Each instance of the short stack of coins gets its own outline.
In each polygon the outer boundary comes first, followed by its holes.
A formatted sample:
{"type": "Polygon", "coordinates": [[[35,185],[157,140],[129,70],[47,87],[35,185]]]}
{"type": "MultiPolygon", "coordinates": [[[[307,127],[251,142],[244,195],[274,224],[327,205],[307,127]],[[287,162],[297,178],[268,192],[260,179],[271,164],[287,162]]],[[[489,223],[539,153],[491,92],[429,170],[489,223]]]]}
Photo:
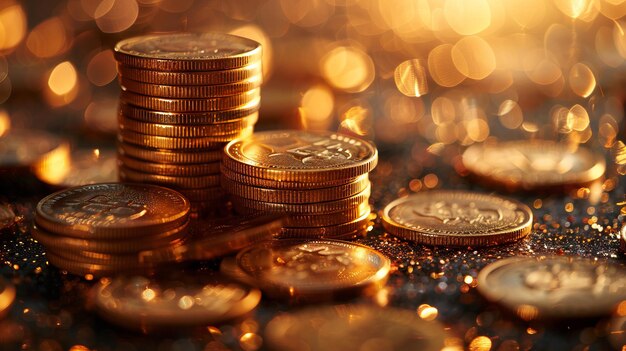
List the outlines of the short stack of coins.
{"type": "Polygon", "coordinates": [[[220,162],[224,145],[231,140],[251,135],[258,116],[260,101],[260,86],[262,82],[261,59],[262,53],[260,44],[248,39],[225,34],[210,33],[196,34],[178,34],[142,36],[121,41],[115,47],[115,57],[118,62],[119,81],[122,88],[119,112],[119,152],[120,178],[125,181],[158,184],[178,190],[191,201],[193,210],[212,210],[222,203],[223,191],[220,186],[220,162]]]}
{"type": "Polygon", "coordinates": [[[38,203],[35,213],[35,222],[32,233],[33,237],[45,246],[48,261],[59,268],[73,274],[101,276],[124,272],[133,272],[142,271],[147,267],[140,267],[137,257],[141,251],[170,248],[180,245],[188,238],[190,206],[189,201],[181,194],[171,189],[159,186],[143,184],[103,183],[72,188],[51,194],[38,203]]]}
{"type": "Polygon", "coordinates": [[[366,141],[338,133],[297,131],[270,131],[257,133],[247,138],[233,141],[226,146],[222,166],[222,185],[229,195],[234,208],[238,213],[269,212],[286,214],[288,218],[280,234],[281,238],[347,238],[364,233],[368,227],[370,211],[369,200],[371,189],[368,174],[377,165],[378,155],[375,146],[366,141]]]}

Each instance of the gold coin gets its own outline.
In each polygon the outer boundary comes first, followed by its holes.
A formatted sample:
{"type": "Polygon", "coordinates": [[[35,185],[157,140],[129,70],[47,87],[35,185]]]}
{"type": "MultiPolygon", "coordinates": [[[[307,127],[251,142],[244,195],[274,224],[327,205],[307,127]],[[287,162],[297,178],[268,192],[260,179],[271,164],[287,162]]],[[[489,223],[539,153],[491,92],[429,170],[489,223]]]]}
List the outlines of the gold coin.
{"type": "Polygon", "coordinates": [[[524,320],[543,319],[565,319],[609,316],[621,301],[626,300],[626,269],[617,264],[609,262],[599,262],[593,259],[558,256],[520,258],[513,257],[495,261],[481,270],[478,276],[478,291],[489,300],[500,304],[512,311],[524,320]]]}
{"type": "Polygon", "coordinates": [[[116,153],[110,150],[97,150],[78,150],[71,153],[67,162],[49,162],[44,166],[39,167],[35,170],[35,174],[39,180],[54,187],[62,188],[66,188],[91,184],[116,182],[118,179],[116,153]]]}
{"type": "Polygon", "coordinates": [[[551,141],[527,140],[525,141],[515,141],[492,144],[476,144],[469,147],[463,154],[462,160],[466,169],[479,178],[510,190],[525,190],[551,188],[566,186],[580,186],[588,184],[602,177],[606,167],[604,157],[582,146],[573,148],[563,143],[558,143],[551,141]]]}
{"type": "Polygon", "coordinates": [[[101,280],[94,288],[95,305],[100,315],[112,322],[127,327],[145,331],[153,329],[200,325],[211,325],[242,316],[253,310],[261,300],[261,291],[231,281],[214,274],[202,273],[184,274],[176,273],[165,277],[151,278],[137,276],[131,277],[119,277],[101,280]]]}
{"type": "Polygon", "coordinates": [[[141,108],[121,102],[119,105],[119,110],[120,114],[132,119],[148,123],[186,125],[184,126],[195,125],[203,125],[228,122],[246,117],[258,111],[260,107],[260,98],[242,106],[234,109],[218,111],[192,112],[172,112],[154,111],[141,108]]]}
{"type": "Polygon", "coordinates": [[[257,100],[260,99],[260,87],[240,94],[218,97],[207,97],[200,99],[182,99],[164,98],[141,95],[128,91],[121,91],[120,100],[127,104],[147,109],[168,112],[194,112],[217,111],[228,110],[240,107],[257,100]]]}
{"type": "Polygon", "coordinates": [[[81,276],[91,275],[97,277],[116,275],[123,273],[127,274],[134,273],[144,272],[146,269],[142,267],[126,266],[115,266],[91,263],[72,261],[51,253],[47,253],[46,257],[49,262],[60,270],[76,275],[81,276]]]}
{"type": "Polygon", "coordinates": [[[161,149],[173,149],[177,150],[182,149],[207,148],[216,149],[222,149],[228,141],[239,138],[245,138],[252,134],[253,130],[253,126],[243,129],[238,133],[233,134],[207,137],[187,138],[182,138],[158,136],[137,133],[129,130],[119,130],[118,136],[120,141],[145,147],[161,149]]]}
{"type": "Polygon", "coordinates": [[[118,72],[120,76],[137,81],[154,84],[175,85],[219,85],[228,84],[251,79],[261,76],[262,72],[262,67],[260,62],[246,66],[227,70],[182,72],[158,71],[147,70],[118,64],[118,72]]]}
{"type": "Polygon", "coordinates": [[[279,237],[282,238],[333,238],[340,237],[351,234],[365,233],[368,227],[371,223],[369,219],[370,212],[364,214],[360,217],[353,221],[331,226],[313,227],[283,227],[279,237]]]}
{"type": "Polygon", "coordinates": [[[144,95],[157,97],[177,99],[202,98],[235,95],[243,93],[261,87],[262,75],[245,80],[233,83],[220,85],[172,85],[152,84],[140,82],[120,77],[119,82],[121,86],[122,90],[133,92],[144,95]]]}
{"type": "Polygon", "coordinates": [[[179,227],[168,231],[161,232],[151,236],[120,240],[119,239],[105,240],[84,239],[80,238],[65,236],[49,232],[37,225],[34,225],[31,233],[33,238],[40,242],[44,246],[48,252],[58,252],[66,250],[77,252],[83,251],[87,251],[113,255],[135,253],[142,251],[180,243],[188,236],[188,222],[179,227]]]}
{"type": "Polygon", "coordinates": [[[179,193],[173,190],[157,186],[137,184],[103,183],[72,188],[54,193],[44,198],[37,204],[35,216],[36,223],[44,229],[56,234],[88,239],[124,239],[137,238],[156,234],[181,227],[188,220],[189,212],[189,202],[179,193]]]}
{"type": "Polygon", "coordinates": [[[335,240],[313,240],[309,241],[288,239],[262,242],[240,252],[237,256],[237,262],[240,269],[246,274],[263,290],[271,295],[305,298],[326,298],[365,292],[369,289],[376,290],[385,284],[390,268],[390,260],[379,252],[369,247],[363,245],[335,240]]]}
{"type": "Polygon", "coordinates": [[[124,166],[120,166],[119,171],[121,180],[130,182],[143,183],[148,183],[181,189],[194,189],[214,187],[218,187],[220,184],[220,175],[218,174],[199,176],[191,176],[187,177],[179,176],[168,176],[164,175],[147,173],[136,171],[124,166]]]}
{"type": "Polygon", "coordinates": [[[358,206],[364,202],[368,202],[371,191],[371,186],[360,193],[344,199],[332,201],[313,203],[287,204],[272,203],[261,201],[252,200],[236,196],[231,194],[230,197],[234,208],[238,210],[247,208],[259,211],[276,212],[292,214],[321,214],[332,213],[358,206]]]}
{"type": "Polygon", "coordinates": [[[367,177],[361,178],[355,182],[330,188],[301,190],[270,189],[258,187],[254,187],[234,181],[223,175],[221,181],[222,187],[230,193],[240,197],[258,201],[277,203],[291,203],[295,204],[304,203],[312,203],[339,200],[353,196],[363,191],[371,185],[367,177]]]}
{"type": "Polygon", "coordinates": [[[533,216],[531,210],[525,205],[517,201],[498,196],[464,191],[447,191],[443,190],[423,192],[395,200],[385,207],[382,218],[383,226],[389,233],[414,242],[431,245],[476,246],[496,245],[518,240],[531,233],[533,216]]]}
{"type": "Polygon", "coordinates": [[[132,157],[128,157],[123,155],[118,155],[120,162],[123,166],[140,172],[157,174],[167,176],[176,176],[183,177],[209,175],[220,174],[220,162],[203,163],[195,164],[181,164],[157,163],[140,160],[132,157]]]}
{"type": "Polygon", "coordinates": [[[238,173],[230,169],[223,164],[222,163],[221,171],[223,175],[237,182],[257,187],[276,189],[297,190],[329,188],[359,181],[362,177],[363,179],[369,176],[366,174],[356,177],[336,180],[332,181],[316,182],[301,182],[291,181],[275,180],[251,177],[247,175],[238,173]]]}
{"type": "Polygon", "coordinates": [[[195,164],[217,162],[221,161],[223,153],[221,149],[215,150],[189,149],[176,150],[158,149],[145,148],[131,144],[120,142],[118,144],[118,154],[144,160],[151,162],[160,163],[189,164],[195,164]]]}
{"type": "MultiPolygon", "coordinates": [[[[284,221],[284,226],[290,228],[298,228],[323,227],[332,226],[354,221],[363,216],[367,213],[371,213],[371,209],[367,201],[360,204],[356,207],[349,208],[344,210],[330,213],[318,214],[288,214],[284,221]]],[[[242,209],[238,209],[238,213],[248,215],[254,214],[260,212],[256,210],[244,208],[242,209]],[[239,210],[243,210],[240,213],[239,210]]]]}
{"type": "Polygon", "coordinates": [[[342,350],[384,350],[421,351],[437,351],[445,349],[445,334],[443,326],[435,321],[426,321],[418,317],[414,310],[406,310],[388,307],[384,308],[365,305],[337,305],[322,307],[308,308],[292,313],[283,313],[273,318],[265,328],[265,340],[269,350],[294,351],[306,350],[311,351],[342,350]]]}
{"type": "Polygon", "coordinates": [[[190,189],[180,189],[181,193],[183,193],[190,201],[195,202],[214,202],[221,199],[225,194],[223,189],[217,185],[213,187],[200,188],[190,189]]]}
{"type": "Polygon", "coordinates": [[[65,160],[69,157],[69,145],[66,141],[51,134],[41,131],[10,129],[8,132],[0,136],[0,169],[32,168],[36,170],[39,168],[45,168],[48,164],[65,160]]]}
{"type": "Polygon", "coordinates": [[[140,263],[180,262],[202,260],[209,260],[225,256],[236,252],[258,242],[271,239],[280,232],[285,216],[277,215],[263,215],[239,216],[225,219],[199,220],[194,222],[190,230],[190,239],[182,245],[173,247],[166,247],[154,250],[147,250],[139,253],[140,263]]]}
{"type": "Polygon", "coordinates": [[[0,277],[0,319],[4,318],[8,313],[15,300],[16,292],[15,287],[11,283],[0,277]]]}
{"type": "Polygon", "coordinates": [[[240,132],[244,129],[253,127],[258,119],[258,111],[248,116],[239,119],[217,124],[197,125],[178,125],[149,123],[132,119],[122,115],[118,116],[119,128],[123,130],[128,130],[143,134],[171,137],[189,138],[190,137],[210,137],[222,135],[232,135],[240,132]]]}
{"type": "Polygon", "coordinates": [[[233,171],[253,177],[285,181],[318,182],[335,181],[341,179],[357,177],[371,171],[377,164],[377,151],[374,145],[368,142],[340,134],[328,132],[295,131],[272,131],[256,133],[247,138],[231,141],[225,149],[224,165],[233,171]]]}
{"type": "Polygon", "coordinates": [[[232,35],[217,33],[177,33],[139,36],[123,40],[117,43],[114,50],[114,55],[117,61],[125,65],[144,69],[170,71],[204,71],[229,69],[246,66],[260,61],[262,56],[262,49],[260,44],[253,40],[232,35]]]}

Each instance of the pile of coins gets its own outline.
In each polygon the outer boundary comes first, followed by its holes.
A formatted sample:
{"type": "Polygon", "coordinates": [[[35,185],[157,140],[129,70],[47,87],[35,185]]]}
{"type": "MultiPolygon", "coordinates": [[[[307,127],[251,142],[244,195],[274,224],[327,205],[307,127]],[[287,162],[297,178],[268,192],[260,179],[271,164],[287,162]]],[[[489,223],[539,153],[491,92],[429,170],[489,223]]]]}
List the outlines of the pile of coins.
{"type": "Polygon", "coordinates": [[[188,197],[194,210],[210,210],[218,204],[223,194],[220,184],[220,162],[224,145],[231,140],[252,135],[260,104],[260,86],[262,81],[261,60],[262,53],[260,44],[251,40],[231,35],[210,33],[198,34],[181,34],[144,36],[120,41],[115,48],[115,57],[118,62],[119,81],[122,88],[119,111],[119,150],[120,180],[150,183],[174,188],[188,197]]]}
{"type": "Polygon", "coordinates": [[[222,185],[229,194],[234,207],[239,213],[270,212],[287,214],[288,217],[281,233],[281,238],[346,238],[365,233],[368,226],[370,213],[369,198],[371,187],[368,174],[376,166],[378,158],[377,149],[371,143],[348,136],[329,132],[283,131],[258,132],[248,138],[230,142],[226,147],[222,167],[222,185]]]}
{"type": "Polygon", "coordinates": [[[145,250],[151,250],[180,245],[186,239],[189,222],[190,204],[186,198],[174,190],[152,185],[113,183],[103,183],[72,188],[54,193],[41,200],[36,207],[35,222],[32,232],[33,237],[45,246],[48,261],[62,270],[78,275],[89,275],[100,276],[131,271],[142,271],[136,261],[138,254],[145,250]]]}

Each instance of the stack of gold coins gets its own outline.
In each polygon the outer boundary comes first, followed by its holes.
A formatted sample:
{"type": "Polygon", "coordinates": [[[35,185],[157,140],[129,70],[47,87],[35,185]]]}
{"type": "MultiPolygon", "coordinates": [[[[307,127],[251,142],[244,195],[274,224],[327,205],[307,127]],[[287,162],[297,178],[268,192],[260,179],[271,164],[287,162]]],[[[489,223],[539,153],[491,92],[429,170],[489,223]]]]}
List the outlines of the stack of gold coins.
{"type": "Polygon", "coordinates": [[[176,191],[159,186],[138,184],[103,183],[72,188],[51,194],[40,201],[36,207],[35,222],[32,233],[33,237],[45,246],[48,261],[59,268],[74,274],[100,276],[126,271],[137,271],[143,269],[137,263],[137,254],[145,250],[157,249],[179,245],[186,239],[189,222],[190,203],[186,198],[176,191]]]}
{"type": "Polygon", "coordinates": [[[222,167],[222,185],[229,194],[234,207],[239,213],[272,212],[287,214],[288,218],[281,233],[282,238],[344,238],[364,233],[368,226],[370,210],[369,199],[371,187],[367,174],[377,165],[377,149],[369,142],[341,134],[326,132],[287,131],[258,132],[248,138],[232,141],[226,147],[222,167]]]}
{"type": "Polygon", "coordinates": [[[116,45],[115,52],[122,91],[119,112],[119,150],[120,178],[127,181],[153,183],[173,188],[184,194],[191,201],[193,209],[208,209],[223,202],[219,201],[223,194],[220,184],[220,163],[223,147],[228,141],[250,135],[258,118],[258,111],[260,104],[260,86],[262,81],[261,60],[262,53],[260,44],[251,40],[231,35],[211,33],[197,34],[177,34],[142,36],[122,41],[116,45]]]}

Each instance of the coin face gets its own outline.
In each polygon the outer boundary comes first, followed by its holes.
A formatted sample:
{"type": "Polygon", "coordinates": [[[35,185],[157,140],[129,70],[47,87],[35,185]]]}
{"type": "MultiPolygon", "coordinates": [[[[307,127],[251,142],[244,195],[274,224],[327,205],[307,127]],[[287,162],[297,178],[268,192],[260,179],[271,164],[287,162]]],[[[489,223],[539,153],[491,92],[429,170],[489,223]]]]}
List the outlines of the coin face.
{"type": "Polygon", "coordinates": [[[15,288],[11,283],[0,277],[0,319],[7,315],[11,306],[12,306],[16,296],[16,292],[15,288]]]}
{"type": "Polygon", "coordinates": [[[0,168],[6,169],[36,166],[36,163],[45,162],[47,158],[69,156],[69,147],[67,142],[55,136],[45,132],[28,130],[10,130],[8,133],[0,137],[0,168]]]}
{"type": "Polygon", "coordinates": [[[533,216],[531,210],[525,205],[517,201],[498,196],[464,191],[428,191],[395,200],[385,207],[382,219],[385,229],[390,233],[400,237],[420,243],[432,245],[447,245],[478,246],[495,245],[517,240],[529,234],[531,230],[533,216]]]}
{"type": "Polygon", "coordinates": [[[266,328],[265,336],[269,349],[289,351],[294,350],[324,351],[329,350],[367,350],[438,351],[444,348],[445,333],[442,325],[435,321],[425,321],[419,318],[414,311],[391,308],[381,308],[373,306],[359,305],[338,305],[333,306],[309,308],[293,313],[285,313],[279,315],[270,321],[266,328]]]}
{"type": "Polygon", "coordinates": [[[509,258],[497,261],[483,268],[478,275],[478,291],[490,300],[501,304],[526,320],[537,319],[559,319],[580,318],[609,315],[620,302],[626,299],[626,270],[617,264],[599,262],[595,260],[558,256],[535,258],[509,258]]]}
{"type": "Polygon", "coordinates": [[[75,237],[96,239],[101,238],[124,238],[144,236],[177,228],[186,223],[189,213],[189,202],[178,192],[162,187],[138,184],[108,183],[103,183],[72,188],[51,194],[39,202],[36,208],[36,222],[43,228],[51,232],[75,237]]]}
{"type": "Polygon", "coordinates": [[[301,297],[331,296],[343,293],[362,291],[367,288],[379,287],[386,281],[390,268],[390,260],[379,252],[369,247],[353,243],[334,240],[274,240],[258,244],[241,252],[237,256],[238,267],[271,294],[301,297]]]}
{"type": "Polygon", "coordinates": [[[138,276],[128,277],[117,277],[110,279],[104,279],[94,286],[95,305],[99,313],[105,318],[116,324],[121,324],[126,327],[144,329],[198,325],[211,325],[226,320],[241,316],[253,310],[260,301],[261,295],[259,291],[225,279],[216,275],[195,273],[191,274],[177,273],[157,279],[138,276]]]}
{"type": "Polygon", "coordinates": [[[237,172],[254,177],[290,181],[323,181],[360,176],[370,171],[377,165],[377,150],[371,143],[344,135],[326,132],[288,131],[270,131],[257,133],[248,138],[233,141],[226,146],[224,162],[226,167],[237,172]]]}
{"type": "Polygon", "coordinates": [[[215,33],[180,33],[182,34],[158,35],[149,35],[132,38],[121,41],[115,46],[115,53],[116,59],[124,64],[150,69],[173,70],[187,71],[192,70],[204,70],[225,69],[243,66],[261,60],[261,45],[253,40],[232,35],[215,33]]]}
{"type": "Polygon", "coordinates": [[[491,145],[485,144],[476,144],[469,147],[463,154],[462,160],[465,167],[472,173],[486,181],[490,181],[511,190],[542,188],[546,187],[583,185],[598,179],[603,176],[606,167],[604,157],[582,146],[573,149],[566,144],[549,141],[525,140],[499,143],[491,145]]]}

